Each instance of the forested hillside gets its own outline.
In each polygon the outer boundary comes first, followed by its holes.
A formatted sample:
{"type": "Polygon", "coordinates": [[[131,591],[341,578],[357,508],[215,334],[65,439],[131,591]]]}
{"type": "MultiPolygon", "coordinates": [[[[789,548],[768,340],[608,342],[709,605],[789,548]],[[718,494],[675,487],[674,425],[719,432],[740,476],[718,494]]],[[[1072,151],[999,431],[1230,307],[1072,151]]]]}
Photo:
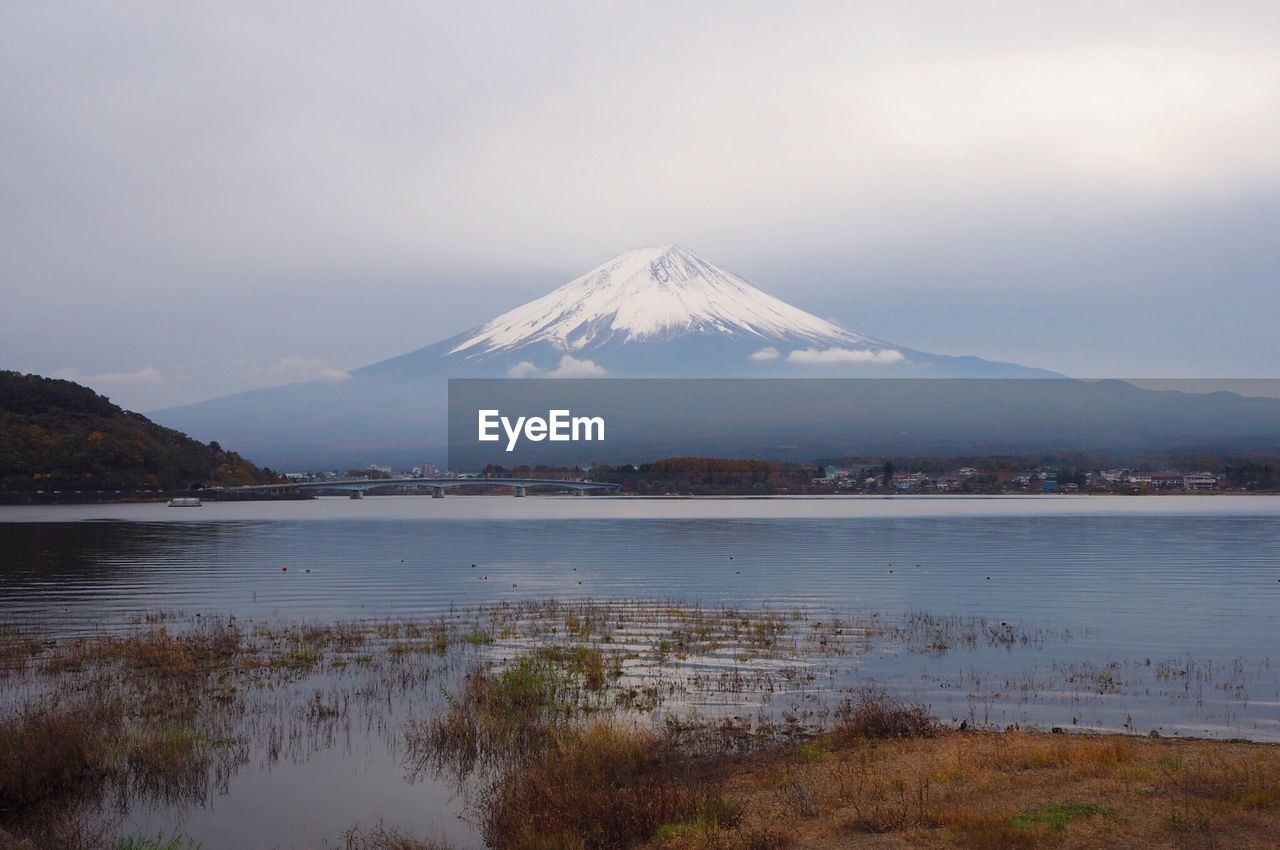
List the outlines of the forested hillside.
{"type": "Polygon", "coordinates": [[[124,410],[92,390],[72,382],[0,370],[0,491],[75,489],[109,490],[130,488],[181,489],[195,486],[270,483],[276,475],[213,443],[203,444],[180,432],[156,425],[144,416],[124,410]]]}

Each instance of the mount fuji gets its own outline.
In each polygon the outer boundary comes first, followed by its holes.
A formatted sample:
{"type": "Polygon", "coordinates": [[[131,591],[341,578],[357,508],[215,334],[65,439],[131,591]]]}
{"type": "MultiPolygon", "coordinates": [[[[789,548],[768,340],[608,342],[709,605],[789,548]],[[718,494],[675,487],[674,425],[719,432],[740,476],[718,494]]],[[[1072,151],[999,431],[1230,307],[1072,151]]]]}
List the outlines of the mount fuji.
{"type": "Polygon", "coordinates": [[[329,466],[372,462],[422,463],[443,445],[447,379],[482,377],[1061,377],[1052,372],[977,358],[930,354],[850,330],[771,296],[738,276],[675,244],[627,251],[545,295],[452,338],[351,372],[349,380],[304,382],[235,394],[151,413],[157,421],[203,439],[216,439],[259,462],[275,466],[329,466]]]}
{"type": "Polygon", "coordinates": [[[627,251],[545,295],[441,343],[358,370],[354,375],[418,375],[444,367],[451,377],[778,377],[1051,377],[1055,373],[971,357],[951,357],[914,350],[844,328],[776,298],[729,271],[676,244],[627,251]]]}

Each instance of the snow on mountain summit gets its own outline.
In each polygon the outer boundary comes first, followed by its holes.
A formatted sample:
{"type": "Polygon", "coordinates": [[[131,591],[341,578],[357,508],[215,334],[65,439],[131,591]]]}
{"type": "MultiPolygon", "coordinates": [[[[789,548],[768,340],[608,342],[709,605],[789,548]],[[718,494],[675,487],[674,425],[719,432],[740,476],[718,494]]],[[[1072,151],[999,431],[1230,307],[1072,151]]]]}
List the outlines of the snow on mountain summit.
{"type": "Polygon", "coordinates": [[[758,340],[763,347],[775,342],[821,347],[838,346],[883,346],[881,341],[853,333],[763,292],[736,275],[675,244],[627,251],[550,293],[503,314],[475,329],[449,352],[470,356],[511,351],[542,341],[564,352],[579,351],[608,343],[671,339],[694,334],[714,334],[758,340]]]}

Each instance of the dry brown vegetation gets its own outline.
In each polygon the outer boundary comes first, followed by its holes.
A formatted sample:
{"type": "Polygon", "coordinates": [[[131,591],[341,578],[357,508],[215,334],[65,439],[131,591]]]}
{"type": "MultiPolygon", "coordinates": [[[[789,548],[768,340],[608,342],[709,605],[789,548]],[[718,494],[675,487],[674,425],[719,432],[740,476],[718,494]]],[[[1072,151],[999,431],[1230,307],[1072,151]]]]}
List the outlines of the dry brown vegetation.
{"type": "Polygon", "coordinates": [[[78,846],[87,828],[77,813],[80,806],[100,800],[115,769],[109,746],[118,726],[112,706],[103,703],[24,710],[0,725],[0,848],[78,846]]]}
{"type": "Polygon", "coordinates": [[[237,736],[247,715],[244,693],[290,682],[314,667],[326,647],[347,645],[347,627],[283,627],[273,632],[246,631],[229,622],[201,619],[172,631],[158,621],[126,634],[62,640],[37,640],[10,630],[0,641],[0,675],[22,690],[0,708],[0,850],[50,848],[73,850],[125,847],[185,848],[182,840],[113,839],[110,827],[112,816],[138,798],[173,805],[201,802],[213,787],[224,787],[234,769],[247,759],[246,743],[237,736]]]}
{"type": "Polygon", "coordinates": [[[982,848],[1201,847],[1274,847],[1280,822],[1280,747],[1252,743],[1023,732],[964,732],[938,729],[915,705],[880,701],[872,692],[847,705],[830,732],[790,744],[763,744],[753,751],[726,748],[715,724],[650,729],[598,720],[552,732],[543,748],[510,760],[475,805],[488,846],[502,850],[643,848],[673,850],[894,847],[982,848]]]}
{"type": "Polygon", "coordinates": [[[961,848],[1273,846],[1280,818],[1280,749],[1272,745],[1098,735],[943,730],[924,706],[899,699],[880,689],[866,688],[836,708],[829,726],[816,736],[807,728],[725,721],[671,722],[658,729],[590,716],[582,723],[568,723],[553,709],[566,694],[564,683],[547,670],[540,678],[517,664],[496,684],[482,671],[472,671],[465,693],[419,743],[437,749],[444,762],[467,751],[453,736],[491,745],[499,767],[474,806],[488,845],[499,850],[618,850],[631,847],[707,850],[719,848],[957,847],[961,848]],[[519,698],[493,696],[512,688],[519,698]]]}
{"type": "Polygon", "coordinates": [[[597,723],[557,737],[549,750],[506,773],[482,803],[484,829],[489,845],[500,850],[626,848],[705,850],[712,848],[936,848],[1275,847],[1280,823],[1280,749],[1257,744],[1015,732],[943,732],[931,738],[868,739],[838,731],[792,748],[769,748],[747,756],[707,757],[682,749],[664,734],[597,723]]]}
{"type": "MultiPolygon", "coordinates": [[[[797,848],[863,847],[1055,848],[1126,847],[1275,847],[1280,831],[1280,748],[1258,744],[1044,733],[948,731],[929,739],[864,740],[842,745],[840,734],[827,735],[791,750],[771,750],[746,759],[728,775],[720,792],[741,803],[743,816],[738,828],[767,825],[782,830],[797,848]]],[[[702,829],[687,837],[649,843],[674,850],[717,846],[713,830],[702,829]]]]}
{"type": "MultiPolygon", "coordinates": [[[[932,653],[949,644],[1007,645],[1037,641],[1037,633],[986,621],[913,615],[898,624],[811,618],[799,613],[714,611],[655,604],[532,603],[465,612],[434,622],[239,625],[233,620],[152,616],[121,634],[60,640],[0,631],[0,683],[19,695],[0,711],[0,850],[113,850],[154,845],[116,841],[102,818],[140,798],[167,805],[199,804],[254,754],[267,762],[325,744],[360,700],[382,712],[402,693],[419,697],[414,718],[385,724],[399,739],[407,771],[447,777],[469,793],[471,817],[494,850],[779,850],[785,847],[1274,847],[1280,830],[1280,748],[1271,745],[1074,734],[958,731],[941,726],[925,707],[870,686],[811,714],[705,715],[669,708],[695,693],[779,692],[809,674],[807,664],[853,652],[871,636],[887,636],[932,653]],[[682,675],[681,659],[725,661],[682,675]]],[[[343,835],[347,850],[444,850],[443,846],[380,825],[343,835]]]]}
{"type": "Polygon", "coordinates": [[[602,722],[554,733],[542,750],[516,762],[489,788],[479,806],[484,835],[491,846],[519,848],[544,847],[585,848],[626,847],[653,834],[664,824],[683,821],[715,805],[714,780],[708,773],[713,764],[689,757],[670,737],[639,729],[624,729],[602,722]]]}

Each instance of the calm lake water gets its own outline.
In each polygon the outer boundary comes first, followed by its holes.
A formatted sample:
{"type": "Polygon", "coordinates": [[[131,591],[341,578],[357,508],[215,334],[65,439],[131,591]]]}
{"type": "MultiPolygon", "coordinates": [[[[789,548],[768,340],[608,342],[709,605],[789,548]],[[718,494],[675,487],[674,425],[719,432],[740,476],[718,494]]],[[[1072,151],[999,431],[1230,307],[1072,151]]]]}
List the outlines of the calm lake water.
{"type": "MultiPolygon", "coordinates": [[[[1002,726],[1011,723],[1280,740],[1280,497],[1152,497],[659,499],[450,497],[443,500],[415,497],[212,504],[183,510],[155,504],[0,508],[0,621],[66,635],[127,628],[140,615],[157,609],[252,619],[316,620],[431,617],[474,604],[535,599],[669,599],[703,606],[768,607],[899,619],[914,614],[987,618],[1037,636],[1021,647],[977,645],[927,653],[882,644],[853,659],[829,687],[836,689],[869,679],[928,702],[943,721],[1002,726]]],[[[320,749],[301,763],[239,774],[220,797],[195,810],[136,813],[142,827],[176,825],[211,849],[235,846],[319,847],[351,822],[351,809],[475,847],[475,834],[458,820],[458,795],[439,783],[408,784],[394,755],[372,738],[359,736],[340,747],[320,749]]]]}

